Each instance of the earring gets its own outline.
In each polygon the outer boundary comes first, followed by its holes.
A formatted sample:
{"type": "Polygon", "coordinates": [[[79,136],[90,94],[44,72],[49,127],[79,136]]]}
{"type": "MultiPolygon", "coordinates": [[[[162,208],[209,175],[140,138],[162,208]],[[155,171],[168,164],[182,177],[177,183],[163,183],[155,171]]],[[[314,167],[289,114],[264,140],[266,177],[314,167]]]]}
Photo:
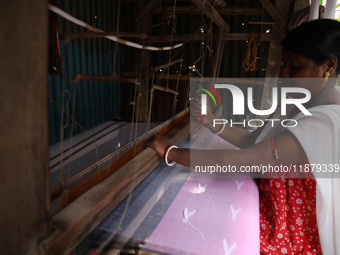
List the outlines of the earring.
{"type": "Polygon", "coordinates": [[[325,76],[326,83],[328,80],[329,75],[330,77],[330,72],[328,71],[324,74],[325,76]]]}

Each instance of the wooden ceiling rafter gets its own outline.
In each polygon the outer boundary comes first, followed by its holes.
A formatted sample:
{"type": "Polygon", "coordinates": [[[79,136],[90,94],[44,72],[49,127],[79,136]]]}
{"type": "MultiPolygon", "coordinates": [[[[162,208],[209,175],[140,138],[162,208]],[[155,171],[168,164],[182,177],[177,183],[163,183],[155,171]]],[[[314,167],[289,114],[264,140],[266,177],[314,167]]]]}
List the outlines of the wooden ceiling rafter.
{"type": "MultiPolygon", "coordinates": [[[[204,34],[203,39],[201,34],[194,35],[190,34],[183,34],[179,35],[173,35],[172,40],[173,41],[197,41],[206,40],[210,38],[210,35],[205,35],[204,34]]],[[[250,39],[251,33],[224,33],[222,38],[226,41],[226,40],[235,41],[246,41],[250,39]]],[[[262,33],[261,36],[261,41],[280,41],[281,38],[279,38],[269,33],[262,33]]],[[[159,36],[151,36],[147,38],[147,42],[150,44],[159,42],[159,36]]],[[[169,35],[164,37],[164,42],[170,42],[171,39],[169,35]]],[[[217,40],[217,36],[215,33],[212,38],[213,40],[217,40]]]]}
{"type": "Polygon", "coordinates": [[[147,15],[156,7],[160,4],[160,1],[158,0],[149,0],[144,6],[144,7],[138,10],[136,16],[136,21],[140,20],[142,18],[146,15],[147,15]]]}
{"type": "MultiPolygon", "coordinates": [[[[248,16],[255,16],[268,15],[270,14],[266,11],[262,12],[262,8],[247,8],[229,7],[231,8],[225,7],[227,8],[217,8],[216,10],[219,15],[241,16],[243,15],[248,16]]],[[[185,14],[198,15],[202,14],[202,10],[196,6],[179,6],[177,7],[176,8],[176,13],[179,14],[185,14]]],[[[164,11],[163,7],[156,7],[150,12],[153,14],[162,14],[165,12],[164,11]]],[[[167,11],[168,13],[172,13],[173,11],[173,7],[167,7],[167,11]]]]}
{"type": "Polygon", "coordinates": [[[208,1],[204,0],[191,0],[192,4],[193,3],[207,16],[218,26],[223,29],[225,33],[229,32],[230,28],[229,26],[218,12],[208,1]]]}
{"type": "Polygon", "coordinates": [[[276,25],[279,29],[280,31],[284,31],[286,27],[286,22],[284,18],[283,18],[281,14],[278,10],[270,1],[271,0],[259,0],[259,1],[263,6],[263,8],[267,11],[274,21],[276,25]]]}

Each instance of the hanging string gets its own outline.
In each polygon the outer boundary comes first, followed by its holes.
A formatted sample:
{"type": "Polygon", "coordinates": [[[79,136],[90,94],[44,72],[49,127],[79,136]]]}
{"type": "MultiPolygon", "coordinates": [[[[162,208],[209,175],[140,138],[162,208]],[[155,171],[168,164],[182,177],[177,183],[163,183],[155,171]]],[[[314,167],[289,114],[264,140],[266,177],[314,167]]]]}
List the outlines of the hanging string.
{"type": "Polygon", "coordinates": [[[67,41],[63,46],[63,50],[64,54],[61,54],[61,70],[65,69],[62,72],[62,81],[61,96],[62,94],[61,103],[61,110],[60,131],[60,153],[59,151],[60,157],[60,167],[59,174],[60,182],[63,192],[64,192],[65,185],[63,175],[63,170],[64,162],[63,158],[64,148],[63,150],[64,144],[63,146],[64,138],[64,130],[67,126],[64,125],[65,102],[65,77],[67,74],[66,62],[67,50],[67,41]]]}
{"type": "Polygon", "coordinates": [[[63,113],[67,115],[67,117],[77,125],[82,131],[86,131],[86,129],[78,122],[67,112],[65,111],[64,110],[62,106],[55,101],[49,93],[48,95],[48,99],[49,99],[51,103],[55,104],[59,109],[61,111],[63,111],[63,113]]]}
{"type": "Polygon", "coordinates": [[[153,88],[154,80],[155,72],[154,71],[152,77],[152,81],[151,85],[152,83],[151,87],[152,85],[150,92],[150,99],[148,113],[147,125],[146,130],[147,134],[150,130],[151,115],[152,103],[153,101],[154,87],[153,88]]]}
{"type": "MultiPolygon", "coordinates": [[[[209,30],[210,35],[210,39],[209,54],[210,58],[212,55],[213,49],[212,51],[213,45],[212,47],[213,37],[212,39],[213,33],[213,18],[212,20],[213,16],[210,20],[210,32],[209,30]]],[[[215,8],[216,0],[213,0],[213,8],[215,8]]]]}
{"type": "MultiPolygon", "coordinates": [[[[123,40],[115,36],[106,36],[105,38],[134,48],[150,50],[151,51],[165,51],[177,48],[183,46],[183,44],[182,43],[167,47],[161,47],[145,46],[129,41],[123,40]]],[[[50,4],[49,5],[49,10],[68,20],[73,23],[85,28],[93,32],[104,32],[104,31],[94,27],[74,17],[60,9],[50,4]]]]}
{"type": "MultiPolygon", "coordinates": [[[[70,177],[71,165],[69,162],[67,169],[67,178],[66,193],[66,197],[64,201],[66,205],[67,204],[68,204],[69,187],[70,183],[70,177]]],[[[72,114],[74,117],[76,111],[75,106],[77,90],[77,82],[75,82],[74,87],[73,99],[72,106],[72,114]]],[[[73,135],[74,127],[75,125],[73,120],[71,123],[70,141],[70,154],[71,154],[71,150],[73,146],[73,135]]],[[[74,119],[73,117],[72,119],[74,119]]],[[[71,155],[69,156],[71,157],[71,155]]]]}
{"type": "MultiPolygon", "coordinates": [[[[172,117],[174,117],[176,113],[177,100],[177,96],[179,95],[175,94],[174,100],[173,102],[172,117]]],[[[177,78],[176,89],[174,90],[178,91],[180,77],[181,75],[182,62],[181,60],[180,65],[177,78]]]]}
{"type": "MultiPolygon", "coordinates": [[[[176,10],[176,0],[174,2],[174,3],[172,15],[168,17],[168,24],[170,20],[171,17],[172,19],[172,26],[171,31],[170,44],[172,47],[173,39],[173,35],[176,30],[175,30],[177,25],[176,14],[175,16],[176,10]]],[[[170,67],[168,67],[167,72],[167,79],[166,88],[168,88],[169,78],[170,71],[170,67]]],[[[168,62],[170,63],[172,58],[171,54],[172,54],[171,48],[169,51],[169,58],[168,62]]]]}
{"type": "MultiPolygon", "coordinates": [[[[115,45],[114,55],[113,70],[113,75],[116,75],[116,68],[117,58],[118,42],[116,42],[115,45]]],[[[118,11],[117,16],[117,23],[116,30],[117,34],[119,32],[120,16],[120,3],[121,1],[119,0],[118,3],[118,8],[117,6],[118,11]]]]}
{"type": "MultiPolygon", "coordinates": [[[[139,75],[139,79],[138,77],[139,82],[135,85],[135,88],[134,95],[135,93],[133,107],[135,107],[137,103],[136,119],[135,128],[135,135],[134,142],[137,139],[138,129],[139,110],[140,106],[140,99],[141,95],[140,88],[140,83],[142,79],[142,64],[143,64],[140,60],[140,66],[139,75]]],[[[136,153],[136,142],[135,142],[133,155],[137,154],[136,153]]],[[[143,46],[145,42],[145,39],[143,39],[143,46]]],[[[134,116],[132,119],[133,122],[134,118],[134,116]]],[[[141,54],[141,59],[142,60],[142,56],[141,54]]]]}

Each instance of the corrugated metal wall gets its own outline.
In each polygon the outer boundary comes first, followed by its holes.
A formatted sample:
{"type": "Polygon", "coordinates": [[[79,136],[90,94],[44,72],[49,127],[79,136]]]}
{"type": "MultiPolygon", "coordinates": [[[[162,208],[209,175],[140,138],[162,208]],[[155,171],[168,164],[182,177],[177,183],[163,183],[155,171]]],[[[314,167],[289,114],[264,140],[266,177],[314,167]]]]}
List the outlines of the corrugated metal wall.
{"type": "MultiPolygon", "coordinates": [[[[78,73],[102,75],[111,75],[113,72],[113,67],[115,47],[115,43],[103,38],[97,38],[95,39],[82,39],[65,42],[61,39],[60,42],[61,64],[61,75],[54,74],[49,76],[48,84],[49,102],[49,140],[50,144],[58,142],[62,137],[66,138],[77,133],[90,128],[110,119],[120,117],[121,102],[120,97],[120,84],[116,83],[99,81],[78,81],[76,85],[72,80],[74,73],[78,73]],[[64,131],[61,135],[61,118],[62,108],[64,109],[64,131]],[[64,94],[64,105],[62,106],[62,97],[64,94]]],[[[68,0],[64,1],[58,0],[54,4],[73,16],[78,18],[93,26],[106,31],[116,31],[117,15],[117,5],[116,1],[108,0],[84,0],[72,1],[68,0]]],[[[59,35],[66,33],[72,33],[83,32],[86,30],[58,16],[58,25],[59,35]]],[[[116,73],[120,74],[119,47],[117,56],[116,73]]]]}

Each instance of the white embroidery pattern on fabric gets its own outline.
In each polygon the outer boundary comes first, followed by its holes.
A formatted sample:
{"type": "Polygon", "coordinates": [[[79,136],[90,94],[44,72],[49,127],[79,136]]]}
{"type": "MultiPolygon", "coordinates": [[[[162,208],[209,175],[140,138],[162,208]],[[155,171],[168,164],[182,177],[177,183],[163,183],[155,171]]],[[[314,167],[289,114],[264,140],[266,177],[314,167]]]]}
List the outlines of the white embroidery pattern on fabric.
{"type": "Polygon", "coordinates": [[[237,214],[241,211],[241,208],[240,208],[236,210],[234,209],[233,205],[231,205],[232,219],[235,220],[236,220],[236,218],[237,214]]]}
{"type": "Polygon", "coordinates": [[[236,179],[237,189],[239,192],[241,189],[241,188],[245,182],[244,181],[240,182],[237,180],[236,179]]]}
{"type": "Polygon", "coordinates": [[[223,239],[223,243],[225,254],[226,255],[230,255],[235,249],[237,244],[235,243],[230,247],[228,247],[228,245],[225,239],[223,239]]]}
{"type": "Polygon", "coordinates": [[[198,233],[204,242],[205,242],[205,238],[202,233],[189,222],[189,218],[195,214],[195,210],[194,210],[191,212],[189,212],[187,207],[186,207],[183,213],[184,218],[183,221],[183,222],[188,224],[192,229],[198,233]]]}
{"type": "Polygon", "coordinates": [[[206,189],[207,185],[201,186],[200,182],[199,184],[198,182],[198,190],[206,196],[209,201],[211,205],[211,207],[213,207],[213,203],[212,200],[206,192],[206,189]]]}

